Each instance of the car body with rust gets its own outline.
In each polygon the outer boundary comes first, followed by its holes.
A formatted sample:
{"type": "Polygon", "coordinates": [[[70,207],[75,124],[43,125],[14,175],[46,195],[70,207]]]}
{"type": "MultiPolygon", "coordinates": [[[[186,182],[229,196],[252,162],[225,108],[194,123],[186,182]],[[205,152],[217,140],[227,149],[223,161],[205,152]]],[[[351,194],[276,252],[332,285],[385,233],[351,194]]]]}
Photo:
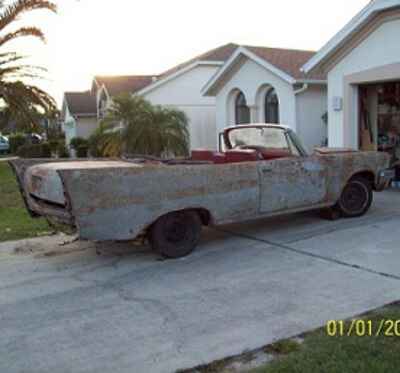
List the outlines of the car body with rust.
{"type": "Polygon", "coordinates": [[[130,240],[145,233],[153,247],[167,257],[179,257],[189,254],[198,242],[202,225],[219,225],[308,210],[327,209],[345,217],[356,217],[365,214],[371,205],[374,191],[381,191],[387,186],[393,174],[389,169],[389,156],[384,153],[325,148],[317,149],[309,156],[294,132],[290,128],[280,125],[252,124],[227,128],[220,136],[220,151],[193,150],[190,159],[165,161],[145,157],[138,159],[68,161],[46,160],[16,160],[11,163],[18,179],[27,208],[33,216],[44,216],[77,227],[81,239],[102,241],[113,240],[130,240]]]}

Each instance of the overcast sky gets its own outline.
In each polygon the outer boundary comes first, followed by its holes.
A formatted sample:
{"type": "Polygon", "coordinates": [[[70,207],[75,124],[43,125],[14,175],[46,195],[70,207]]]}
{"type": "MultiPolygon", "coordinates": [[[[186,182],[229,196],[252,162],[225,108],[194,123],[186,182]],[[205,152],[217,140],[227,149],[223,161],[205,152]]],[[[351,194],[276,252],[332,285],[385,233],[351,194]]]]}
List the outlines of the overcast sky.
{"type": "Polygon", "coordinates": [[[370,1],[367,0],[212,0],[58,0],[59,6],[58,16],[40,12],[23,19],[25,26],[34,23],[45,31],[48,41],[46,45],[30,39],[10,44],[9,48],[33,56],[30,61],[47,68],[49,82],[39,84],[50,91],[60,103],[64,90],[88,90],[94,74],[157,74],[196,55],[229,42],[248,45],[317,50],[323,45],[360,10],[370,1]]]}

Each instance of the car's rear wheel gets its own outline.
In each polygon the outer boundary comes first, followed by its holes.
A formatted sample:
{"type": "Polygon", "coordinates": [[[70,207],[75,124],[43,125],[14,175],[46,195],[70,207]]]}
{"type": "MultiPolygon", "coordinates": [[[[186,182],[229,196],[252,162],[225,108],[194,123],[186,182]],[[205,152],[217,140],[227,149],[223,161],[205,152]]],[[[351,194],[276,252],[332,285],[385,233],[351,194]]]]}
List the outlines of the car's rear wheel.
{"type": "Polygon", "coordinates": [[[340,211],[343,216],[348,218],[359,217],[365,214],[369,209],[372,203],[373,199],[373,192],[371,183],[366,179],[362,177],[353,177],[347,184],[343,190],[340,198],[336,206],[340,211]]]}
{"type": "Polygon", "coordinates": [[[153,249],[164,256],[173,259],[183,257],[188,255],[194,250],[198,243],[201,235],[202,223],[199,215],[194,211],[182,211],[168,214],[158,219],[151,228],[149,234],[149,240],[153,249]]]}

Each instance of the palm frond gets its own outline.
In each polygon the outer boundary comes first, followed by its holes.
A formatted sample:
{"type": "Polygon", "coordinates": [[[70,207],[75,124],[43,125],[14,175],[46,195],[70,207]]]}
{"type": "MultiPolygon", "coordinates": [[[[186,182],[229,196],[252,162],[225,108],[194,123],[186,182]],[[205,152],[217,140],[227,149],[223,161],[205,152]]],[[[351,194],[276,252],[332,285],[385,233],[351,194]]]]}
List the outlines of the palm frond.
{"type": "Polygon", "coordinates": [[[46,9],[52,12],[57,12],[57,5],[51,1],[39,0],[16,0],[10,4],[6,5],[2,11],[0,11],[0,30],[2,30],[13,22],[18,19],[19,16],[26,12],[39,9],[46,9]]]}
{"type": "Polygon", "coordinates": [[[36,86],[28,85],[20,81],[12,82],[6,82],[2,81],[0,85],[0,97],[6,104],[9,110],[13,113],[17,113],[21,118],[25,118],[25,120],[33,125],[37,122],[37,117],[34,117],[32,108],[39,108],[46,113],[57,110],[55,100],[44,91],[37,87],[36,86]]]}
{"type": "Polygon", "coordinates": [[[13,32],[9,33],[4,36],[0,37],[0,46],[1,46],[17,38],[31,36],[39,39],[44,42],[46,41],[44,34],[39,28],[35,27],[23,27],[13,32]]]}

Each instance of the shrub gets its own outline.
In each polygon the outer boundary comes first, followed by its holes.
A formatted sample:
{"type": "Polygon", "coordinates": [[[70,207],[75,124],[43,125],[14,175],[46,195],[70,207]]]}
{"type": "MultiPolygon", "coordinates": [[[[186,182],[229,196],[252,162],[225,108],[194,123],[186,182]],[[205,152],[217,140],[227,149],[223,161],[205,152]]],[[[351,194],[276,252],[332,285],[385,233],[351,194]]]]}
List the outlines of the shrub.
{"type": "Polygon", "coordinates": [[[113,157],[120,157],[122,152],[122,137],[120,132],[113,130],[112,126],[101,124],[100,125],[93,134],[89,137],[89,152],[92,157],[100,157],[104,158],[113,157]]]}
{"type": "Polygon", "coordinates": [[[59,143],[59,146],[57,150],[58,156],[60,158],[69,158],[70,156],[70,154],[67,147],[66,147],[64,143],[60,142],[62,143],[59,143]]]}
{"type": "Polygon", "coordinates": [[[53,139],[49,141],[49,144],[52,154],[57,153],[60,145],[60,141],[56,140],[57,139],[53,139]]]}
{"type": "Polygon", "coordinates": [[[25,135],[21,134],[22,133],[19,133],[11,135],[9,137],[10,153],[15,154],[17,153],[18,149],[26,143],[26,139],[25,135]]]}
{"type": "Polygon", "coordinates": [[[22,158],[51,158],[51,151],[49,143],[43,143],[39,144],[26,144],[18,148],[17,155],[22,158]]]}
{"type": "Polygon", "coordinates": [[[88,145],[85,145],[83,144],[79,146],[78,147],[76,150],[76,156],[79,158],[86,158],[88,156],[88,152],[89,148],[88,145]]]}
{"type": "Polygon", "coordinates": [[[72,139],[71,138],[70,144],[71,148],[78,152],[79,147],[84,146],[88,147],[88,140],[85,139],[80,137],[76,137],[72,139]]]}

